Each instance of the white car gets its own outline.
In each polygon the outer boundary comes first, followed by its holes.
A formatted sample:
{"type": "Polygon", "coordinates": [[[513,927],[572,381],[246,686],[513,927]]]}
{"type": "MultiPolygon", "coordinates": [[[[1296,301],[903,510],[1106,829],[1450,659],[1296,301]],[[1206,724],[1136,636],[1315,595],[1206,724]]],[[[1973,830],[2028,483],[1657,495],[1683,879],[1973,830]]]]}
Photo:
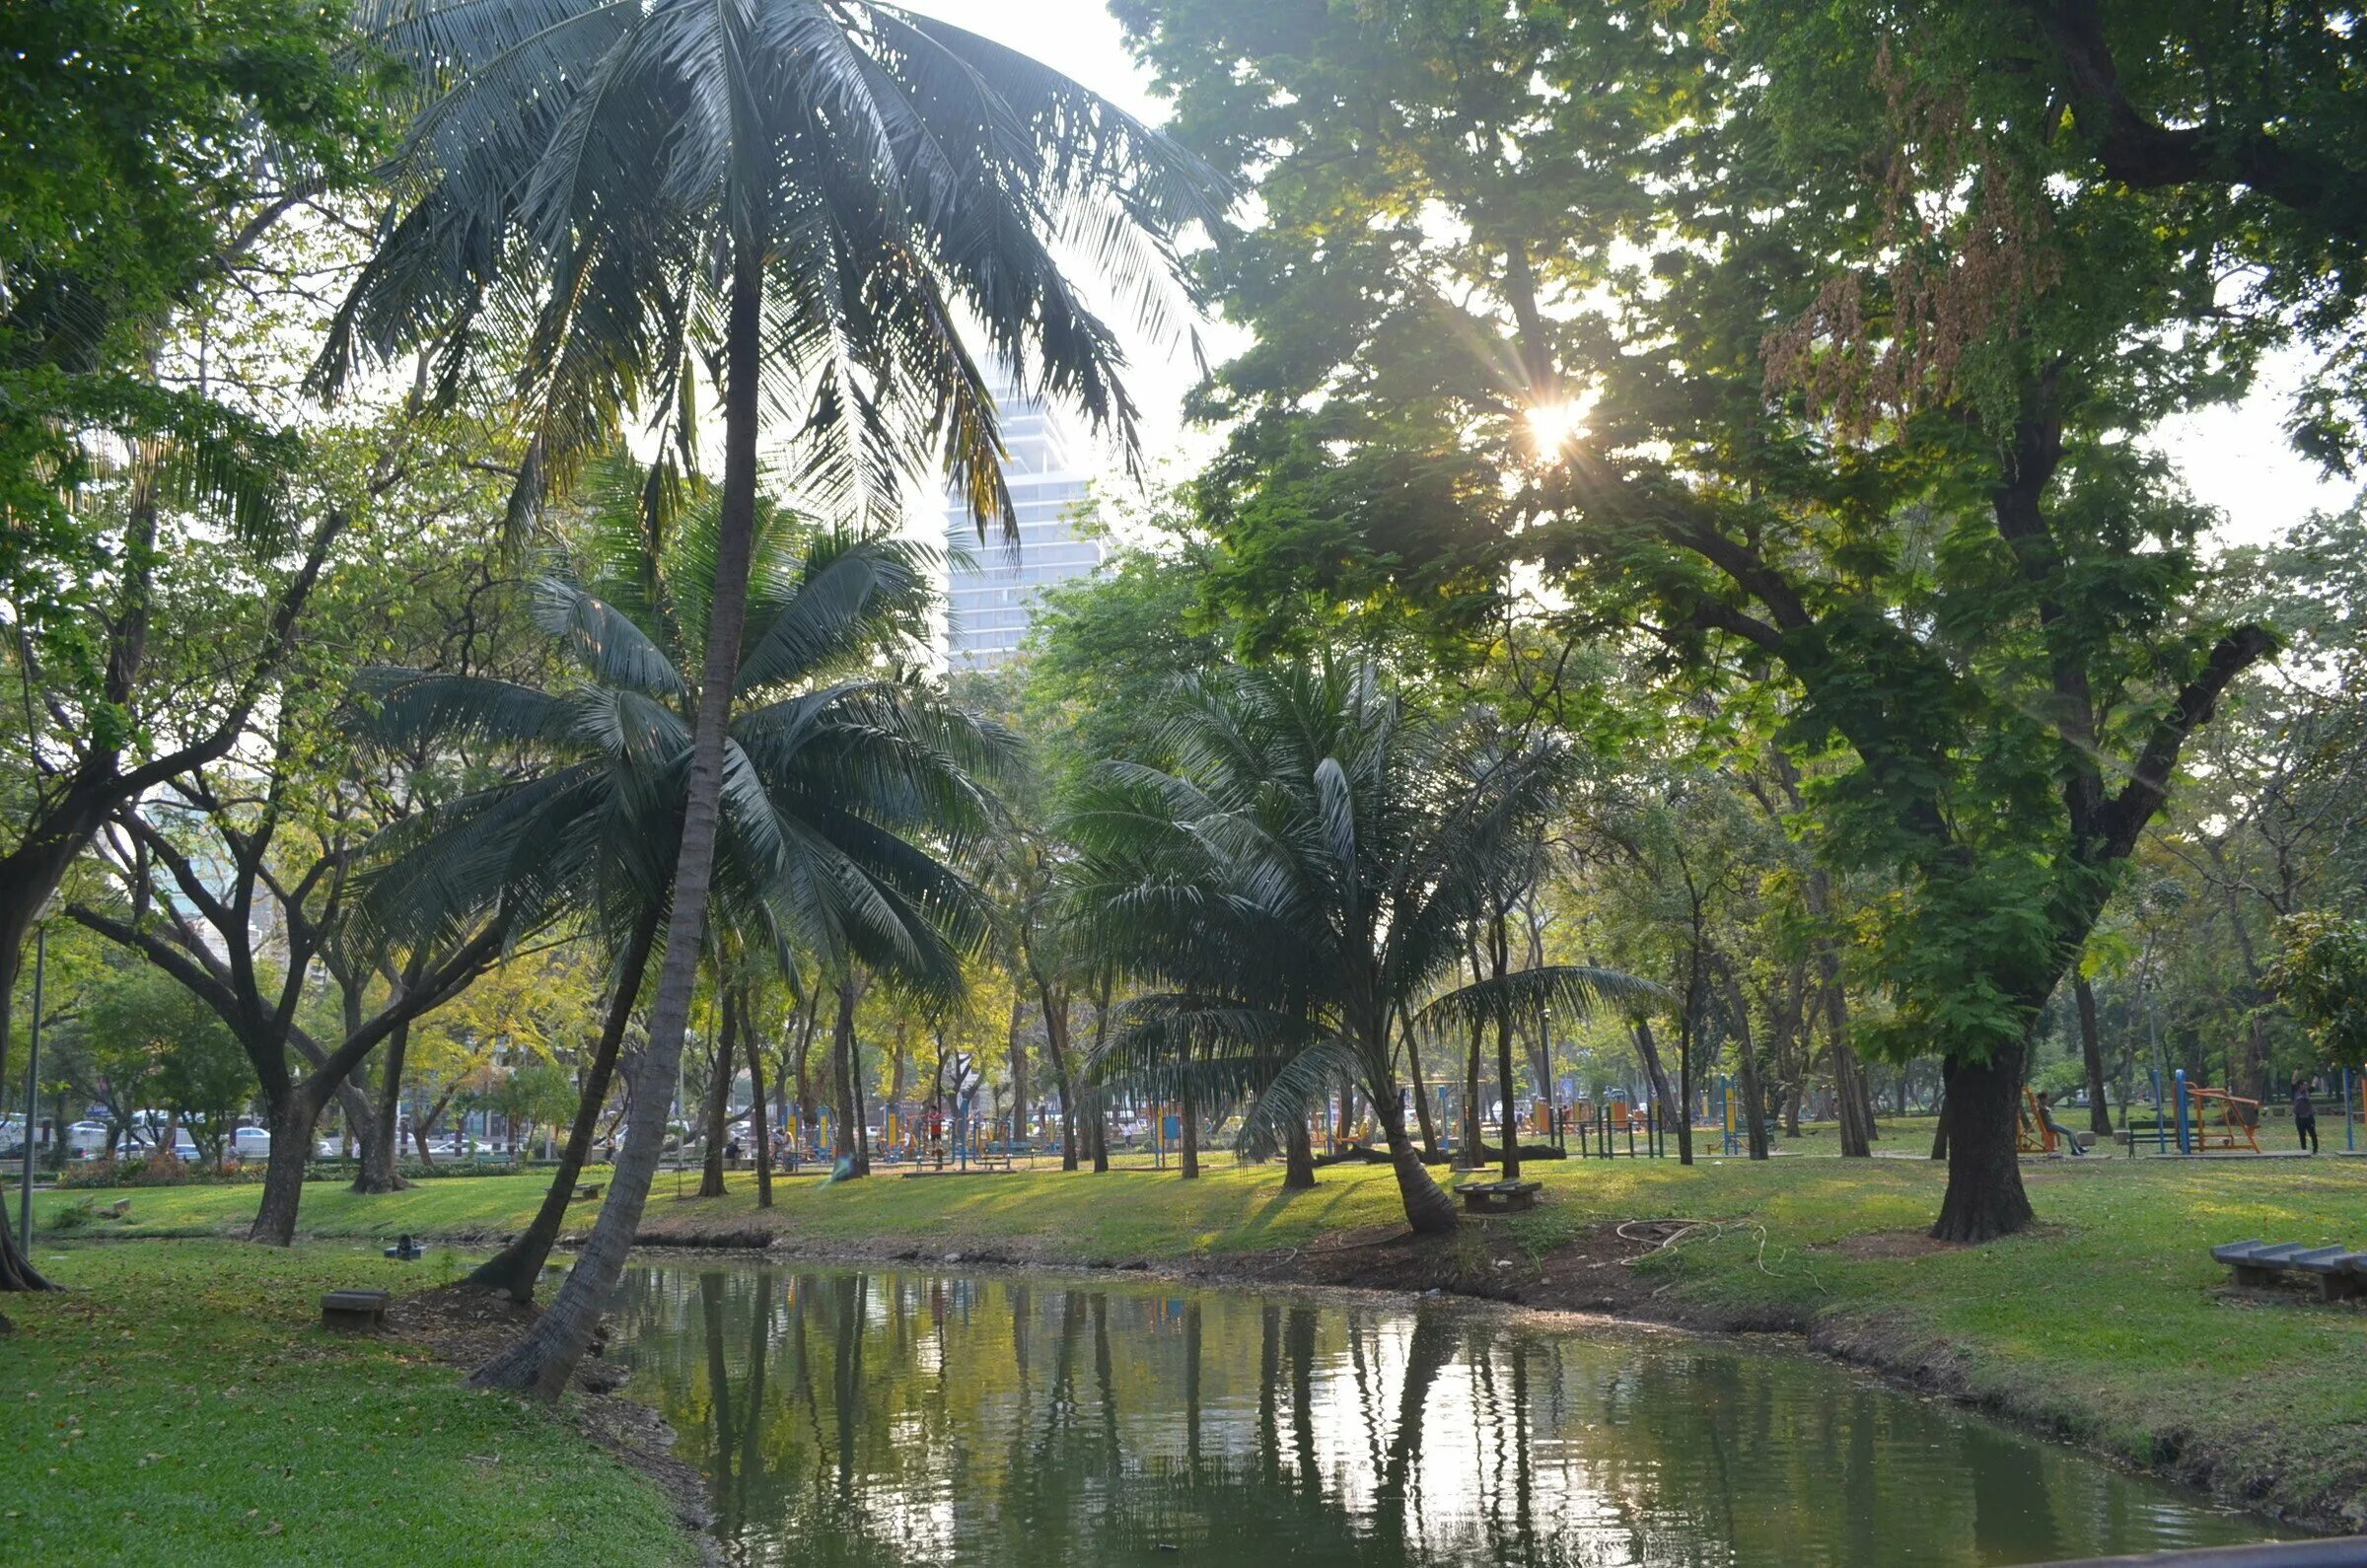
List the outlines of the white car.
{"type": "Polygon", "coordinates": [[[104,1154],[108,1146],[108,1124],[103,1121],[86,1120],[73,1123],[67,1128],[66,1145],[68,1152],[76,1158],[89,1158],[104,1154]]]}
{"type": "Polygon", "coordinates": [[[240,1127],[232,1134],[231,1151],[241,1159],[269,1159],[271,1151],[271,1135],[268,1129],[260,1127],[240,1127]]]}

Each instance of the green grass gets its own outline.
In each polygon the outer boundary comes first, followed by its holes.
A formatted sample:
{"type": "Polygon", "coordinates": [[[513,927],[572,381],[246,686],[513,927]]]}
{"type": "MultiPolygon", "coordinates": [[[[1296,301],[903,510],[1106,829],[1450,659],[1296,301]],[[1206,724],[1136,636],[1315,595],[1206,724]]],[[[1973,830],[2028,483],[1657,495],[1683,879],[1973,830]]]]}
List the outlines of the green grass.
{"type": "Polygon", "coordinates": [[[420,1288],[458,1271],[449,1253],[401,1266],[361,1248],[322,1246],[286,1252],[211,1242],[36,1247],[38,1264],[73,1291],[7,1300],[18,1333],[0,1341],[0,1536],[12,1562],[413,1564],[542,1560],[624,1565],[696,1562],[695,1548],[658,1490],[548,1414],[509,1396],[467,1391],[451,1369],[385,1341],[332,1335],[315,1326],[319,1294],[337,1285],[420,1288]]]}
{"type": "MultiPolygon", "coordinates": [[[[2246,1236],[2367,1247],[2367,1164],[2332,1159],[2196,1163],[2098,1158],[2026,1167],[2040,1230],[1987,1247],[1891,1255],[1862,1238],[1913,1239],[1937,1209],[1944,1172],[1922,1161],[1786,1158],[1757,1167],[1744,1160],[1541,1162],[1547,1206],[1505,1224],[1534,1255],[1605,1221],[1673,1217],[1724,1221],[1650,1261],[1645,1272],[1667,1306],[1739,1322],[1788,1319],[1893,1367],[1931,1366],[1977,1399],[2138,1461],[2207,1463],[2222,1488],[2321,1522],[2341,1506],[2367,1506],[2367,1314],[2352,1308],[2228,1296],[2207,1246],[2246,1236]]],[[[678,1200],[674,1176],[661,1174],[644,1229],[681,1236],[767,1228],[796,1243],[910,1246],[930,1252],[998,1250],[1058,1261],[1179,1260],[1301,1245],[1341,1230],[1398,1222],[1398,1197],[1386,1167],[1331,1167],[1312,1193],[1282,1194],[1276,1170],[1235,1168],[1220,1154],[1196,1183],[1145,1170],[907,1179],[892,1174],[849,1184],[786,1178],[770,1214],[754,1210],[752,1177],[737,1175],[721,1200],[678,1200]]],[[[539,1196],[539,1176],[434,1181],[394,1197],[358,1198],[323,1183],[306,1192],[302,1224],[312,1237],[487,1236],[523,1226],[539,1196]]],[[[252,1187],[158,1189],[133,1193],[130,1232],[236,1234],[254,1208],[252,1187]]]]}

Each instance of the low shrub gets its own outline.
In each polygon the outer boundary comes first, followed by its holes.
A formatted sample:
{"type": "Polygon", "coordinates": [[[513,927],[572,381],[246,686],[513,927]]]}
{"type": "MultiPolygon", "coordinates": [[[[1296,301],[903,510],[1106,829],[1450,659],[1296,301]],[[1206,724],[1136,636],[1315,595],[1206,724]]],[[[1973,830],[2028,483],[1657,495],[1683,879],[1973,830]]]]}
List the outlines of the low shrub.
{"type": "Polygon", "coordinates": [[[168,1152],[157,1152],[68,1166],[56,1182],[62,1188],[151,1187],[185,1185],[239,1184],[260,1180],[260,1169],[235,1166],[227,1170],[197,1162],[183,1161],[168,1152]]]}

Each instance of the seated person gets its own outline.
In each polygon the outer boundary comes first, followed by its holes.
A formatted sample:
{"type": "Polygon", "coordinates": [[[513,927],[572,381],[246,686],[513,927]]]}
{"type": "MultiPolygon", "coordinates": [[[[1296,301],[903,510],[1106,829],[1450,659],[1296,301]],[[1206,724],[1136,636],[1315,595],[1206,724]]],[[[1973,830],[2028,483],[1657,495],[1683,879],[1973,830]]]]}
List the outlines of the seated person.
{"type": "Polygon", "coordinates": [[[2081,1146],[2075,1135],[2053,1117],[2050,1095],[2041,1092],[2036,1097],[2038,1117],[2043,1129],[2052,1131],[2062,1146],[2073,1156],[2084,1156],[2086,1152],[2081,1146]]]}

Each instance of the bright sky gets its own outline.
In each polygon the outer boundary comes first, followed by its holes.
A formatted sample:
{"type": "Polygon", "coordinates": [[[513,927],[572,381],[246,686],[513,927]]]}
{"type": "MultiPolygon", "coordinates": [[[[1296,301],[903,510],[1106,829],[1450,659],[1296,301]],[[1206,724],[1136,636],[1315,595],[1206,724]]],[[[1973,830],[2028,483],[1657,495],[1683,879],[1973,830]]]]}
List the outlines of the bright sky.
{"type": "MultiPolygon", "coordinates": [[[[2245,405],[2168,424],[2156,437],[2181,466],[2197,497],[2222,511],[2226,520],[2220,535],[2231,542],[2257,542],[2276,536],[2315,509],[2336,510],[2348,503],[2355,489],[2322,481],[2313,466],[2294,456],[2281,435],[2282,409],[2297,373],[2288,365],[2265,379],[2245,405]]],[[[1100,0],[904,0],[910,9],[954,22],[1032,54],[1151,120],[1164,118],[1164,105],[1150,92],[1148,76],[1127,54],[1116,23],[1100,0]]],[[[1187,469],[1209,451],[1207,437],[1183,432],[1178,404],[1195,376],[1187,354],[1137,350],[1133,391],[1146,409],[1148,450],[1171,470],[1187,469]]],[[[1210,345],[1211,354],[1221,357],[1227,339],[1220,333],[1210,345]]]]}

